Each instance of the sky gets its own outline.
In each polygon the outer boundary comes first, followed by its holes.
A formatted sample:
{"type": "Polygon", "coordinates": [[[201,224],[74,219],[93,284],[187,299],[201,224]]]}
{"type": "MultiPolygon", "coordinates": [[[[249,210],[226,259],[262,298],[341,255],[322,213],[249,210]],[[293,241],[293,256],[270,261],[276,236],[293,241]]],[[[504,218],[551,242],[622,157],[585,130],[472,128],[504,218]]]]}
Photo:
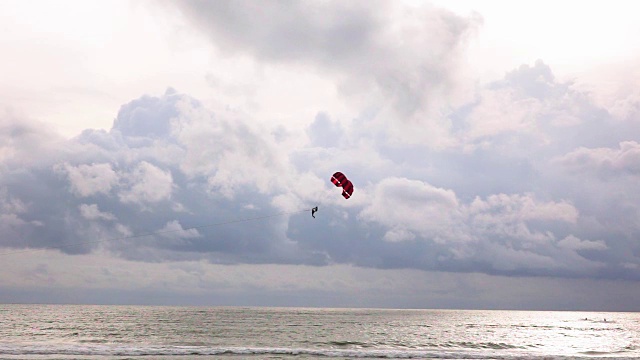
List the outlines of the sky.
{"type": "Polygon", "coordinates": [[[0,1],[0,232],[0,303],[36,303],[427,308],[640,311],[640,41],[639,4],[631,1],[556,2],[440,1],[136,1],[0,1]],[[329,180],[335,171],[342,171],[355,185],[353,196],[346,201],[329,180]],[[319,207],[315,219],[307,210],[319,207]]]}

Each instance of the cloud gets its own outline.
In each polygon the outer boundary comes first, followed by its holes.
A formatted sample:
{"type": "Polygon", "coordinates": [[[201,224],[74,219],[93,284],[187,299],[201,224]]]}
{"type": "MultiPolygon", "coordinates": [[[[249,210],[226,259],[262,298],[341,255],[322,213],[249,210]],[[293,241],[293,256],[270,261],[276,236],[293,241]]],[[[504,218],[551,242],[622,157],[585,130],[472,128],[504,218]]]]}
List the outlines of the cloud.
{"type": "Polygon", "coordinates": [[[435,263],[425,262],[421,266],[461,271],[470,263],[477,263],[489,273],[519,273],[524,272],[543,274],[551,271],[568,274],[591,267],[590,262],[574,251],[582,250],[602,250],[607,248],[603,242],[583,241],[574,236],[567,236],[561,241],[556,240],[563,232],[554,233],[553,228],[562,225],[571,228],[577,223],[579,216],[577,209],[566,201],[556,202],[544,202],[537,200],[533,194],[515,195],[498,194],[490,196],[486,199],[476,198],[469,203],[462,203],[451,190],[441,189],[425,183],[403,179],[385,179],[372,195],[374,202],[360,213],[359,219],[384,225],[387,230],[382,237],[383,241],[405,242],[407,248],[413,248],[417,251],[434,251],[441,255],[435,263]],[[417,242],[422,242],[429,250],[417,250],[417,242]],[[574,257],[577,266],[568,265],[574,257]]]}
{"type": "Polygon", "coordinates": [[[467,209],[470,221],[476,228],[498,235],[514,236],[523,239],[530,238],[534,239],[539,236],[546,237],[543,233],[531,234],[526,223],[535,222],[563,222],[575,224],[578,218],[578,211],[574,206],[566,202],[557,202],[539,203],[532,194],[522,195],[512,195],[500,194],[491,196],[486,200],[476,198],[467,209]]]}
{"type": "Polygon", "coordinates": [[[411,7],[391,2],[351,2],[329,1],[311,4],[276,1],[258,6],[250,1],[222,1],[215,4],[188,0],[170,4],[181,11],[187,24],[193,26],[210,39],[211,44],[224,56],[248,56],[262,63],[278,66],[285,65],[316,72],[337,79],[339,90],[353,103],[374,109],[377,114],[376,121],[369,124],[400,138],[401,141],[428,141],[435,146],[450,143],[446,133],[449,125],[442,113],[447,112],[453,102],[458,104],[467,99],[469,84],[464,77],[463,59],[464,45],[483,22],[477,13],[465,18],[447,10],[430,6],[411,7]],[[426,127],[430,131],[416,131],[426,127]]]}
{"type": "Polygon", "coordinates": [[[144,96],[121,107],[113,124],[112,131],[118,131],[123,135],[129,137],[143,137],[164,138],[170,135],[171,129],[171,123],[178,114],[175,104],[183,98],[176,94],[175,90],[170,88],[165,92],[165,97],[161,98],[149,96],[144,96]]]}
{"type": "MultiPolygon", "coordinates": [[[[639,262],[629,250],[637,226],[629,216],[621,228],[611,232],[604,212],[589,205],[584,194],[570,192],[580,180],[558,170],[571,164],[578,150],[543,140],[526,149],[504,136],[561,139],[567,126],[574,128],[588,126],[584,122],[556,125],[545,116],[550,103],[560,112],[557,98],[573,92],[568,86],[557,85],[540,62],[534,68],[548,84],[537,88],[519,82],[538,81],[538,77],[508,74],[504,80],[484,90],[522,99],[516,106],[538,101],[541,105],[530,110],[530,126],[487,131],[482,137],[488,146],[467,147],[478,142],[466,129],[489,127],[495,114],[476,110],[488,105],[483,100],[460,108],[459,120],[467,124],[451,134],[460,146],[437,151],[428,145],[399,145],[392,139],[367,132],[356,126],[344,126],[324,112],[308,120],[307,137],[295,147],[274,128],[252,121],[250,113],[210,106],[172,89],[157,97],[146,95],[123,106],[110,131],[89,130],[65,142],[54,142],[38,161],[18,172],[19,164],[8,157],[3,163],[7,176],[3,177],[3,229],[20,237],[20,241],[6,239],[3,244],[15,248],[56,246],[93,239],[82,246],[59,248],[67,253],[89,253],[99,249],[136,262],[201,261],[224,264],[288,264],[311,265],[347,264],[359,267],[398,268],[527,276],[619,276],[634,278],[630,265],[639,262]],[[341,169],[357,184],[353,197],[345,201],[328,181],[329,174],[341,169]],[[249,221],[238,226],[235,221],[284,212],[288,214],[268,221],[249,221]],[[315,220],[297,210],[321,205],[315,220]],[[523,173],[509,165],[527,163],[523,173]],[[561,179],[554,187],[537,187],[561,179]]],[[[603,152],[626,166],[633,166],[635,143],[626,141],[615,153],[603,152]]],[[[582,113],[577,102],[567,112],[582,113]]],[[[611,202],[611,197],[601,192],[602,201],[611,202]]],[[[529,75],[533,68],[518,68],[529,75]]]]}
{"type": "Polygon", "coordinates": [[[637,190],[638,129],[630,118],[618,119],[571,82],[560,81],[542,60],[515,68],[498,81],[469,88],[462,77],[465,42],[482,23],[477,16],[462,17],[435,7],[408,8],[396,3],[341,2],[301,3],[270,2],[260,6],[248,1],[214,2],[182,1],[168,6],[182,10],[186,24],[201,30],[221,57],[253,63],[264,76],[252,82],[256,87],[275,73],[303,78],[312,74],[337,87],[334,96],[350,108],[350,112],[316,106],[284,117],[196,98],[171,88],[159,95],[144,95],[123,104],[110,130],[87,129],[73,139],[57,138],[50,130],[8,112],[2,115],[0,130],[0,227],[7,236],[0,239],[1,246],[14,249],[55,247],[68,254],[105,253],[131,262],[183,264],[185,274],[199,273],[198,267],[184,264],[335,266],[432,271],[509,276],[544,276],[637,279],[640,200],[637,190]],[[346,201],[327,180],[334,171],[343,171],[355,184],[354,196],[346,201]],[[321,208],[314,220],[305,210],[314,206],[321,208]]]}
{"type": "Polygon", "coordinates": [[[71,191],[78,196],[85,197],[100,193],[107,193],[111,191],[112,187],[118,183],[118,174],[112,169],[111,164],[105,163],[100,164],[82,164],[78,166],[72,166],[69,164],[63,164],[55,167],[54,169],[67,175],[70,183],[71,191]]]}
{"type": "Polygon", "coordinates": [[[640,72],[636,65],[640,58],[640,54],[636,51],[632,56],[623,58],[614,59],[610,59],[605,63],[599,65],[576,80],[583,91],[589,92],[592,96],[595,102],[601,107],[606,110],[611,117],[618,122],[626,122],[637,123],[640,112],[640,89],[637,88],[637,84],[640,77],[640,72]]]}
{"type": "Polygon", "coordinates": [[[456,214],[459,219],[458,200],[452,191],[435,187],[420,181],[403,178],[388,178],[378,183],[372,195],[373,203],[360,213],[360,217],[368,221],[374,221],[387,226],[391,231],[384,235],[386,239],[416,238],[410,232],[416,232],[424,237],[435,238],[438,242],[443,236],[446,240],[451,238],[448,233],[457,221],[456,214]]]}
{"type": "Polygon", "coordinates": [[[51,151],[60,145],[63,140],[49,125],[29,118],[10,110],[7,110],[0,114],[0,160],[5,164],[13,164],[16,162],[20,162],[26,165],[36,164],[51,151]]]}
{"type": "Polygon", "coordinates": [[[170,198],[172,192],[173,180],[170,172],[164,171],[156,166],[145,161],[141,161],[133,170],[133,171],[125,176],[127,185],[125,190],[120,192],[119,196],[120,200],[125,203],[129,202],[136,203],[153,203],[162,201],[170,198]]]}
{"type": "Polygon", "coordinates": [[[176,139],[185,152],[184,156],[185,161],[180,164],[180,169],[188,176],[193,178],[202,176],[206,178],[208,187],[212,192],[221,194],[229,198],[233,198],[237,192],[247,185],[256,186],[262,192],[269,192],[274,187],[282,186],[282,182],[278,178],[274,172],[282,168],[273,140],[259,135],[261,129],[253,129],[240,114],[232,114],[227,118],[214,114],[202,108],[189,108],[184,111],[182,122],[182,128],[175,132],[176,139]]]}
{"type": "Polygon", "coordinates": [[[596,241],[582,240],[570,235],[558,242],[558,246],[574,250],[585,250],[589,249],[602,250],[608,249],[606,245],[603,241],[596,241]]]}
{"type": "Polygon", "coordinates": [[[635,141],[624,141],[619,143],[619,149],[605,148],[589,148],[581,147],[569,153],[554,159],[566,169],[576,173],[587,173],[596,174],[608,178],[612,176],[635,176],[640,175],[640,145],[635,141]]]}
{"type": "Polygon", "coordinates": [[[4,188],[0,188],[0,230],[3,234],[4,242],[7,245],[20,246],[20,241],[22,236],[28,233],[30,227],[39,225],[37,222],[30,223],[24,216],[29,210],[26,204],[19,199],[16,199],[8,194],[7,187],[4,188]]]}
{"type": "Polygon", "coordinates": [[[113,189],[117,190],[120,201],[140,204],[157,202],[169,198],[171,194],[173,182],[171,174],[145,161],[141,161],[131,172],[115,172],[111,165],[106,163],[98,164],[71,166],[67,163],[54,166],[55,171],[65,174],[69,180],[71,192],[79,197],[87,197],[99,194],[109,194],[113,189]]]}
{"type": "Polygon", "coordinates": [[[336,121],[332,121],[326,113],[317,114],[313,123],[308,127],[307,132],[311,142],[311,145],[326,148],[335,147],[339,146],[341,141],[345,135],[346,129],[343,128],[340,123],[336,121]]]}
{"type": "Polygon", "coordinates": [[[190,238],[197,237],[201,236],[197,229],[192,228],[190,229],[185,229],[179,222],[174,220],[167,223],[164,228],[160,229],[158,233],[163,237],[176,238],[190,238]]]}
{"type": "Polygon", "coordinates": [[[115,220],[115,216],[113,214],[106,212],[101,212],[96,204],[81,204],[79,207],[80,212],[83,217],[89,220],[115,220]]]}

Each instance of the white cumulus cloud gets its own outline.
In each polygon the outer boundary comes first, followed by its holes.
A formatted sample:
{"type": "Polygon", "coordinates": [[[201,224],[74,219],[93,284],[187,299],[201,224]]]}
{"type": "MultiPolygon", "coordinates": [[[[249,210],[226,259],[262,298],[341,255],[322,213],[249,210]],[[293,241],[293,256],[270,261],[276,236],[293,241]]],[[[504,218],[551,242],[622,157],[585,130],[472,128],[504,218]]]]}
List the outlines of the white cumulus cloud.
{"type": "Polygon", "coordinates": [[[153,203],[168,199],[172,196],[173,180],[171,173],[163,170],[156,166],[143,160],[130,172],[122,175],[126,184],[120,192],[119,197],[122,202],[127,203],[129,202],[142,204],[149,203],[153,203]]]}
{"type": "Polygon", "coordinates": [[[70,185],[71,191],[78,196],[85,197],[100,193],[104,194],[110,192],[113,187],[118,184],[119,178],[118,174],[113,170],[111,164],[106,163],[92,164],[82,164],[75,166],[66,163],[55,167],[56,170],[67,175],[70,185]]]}

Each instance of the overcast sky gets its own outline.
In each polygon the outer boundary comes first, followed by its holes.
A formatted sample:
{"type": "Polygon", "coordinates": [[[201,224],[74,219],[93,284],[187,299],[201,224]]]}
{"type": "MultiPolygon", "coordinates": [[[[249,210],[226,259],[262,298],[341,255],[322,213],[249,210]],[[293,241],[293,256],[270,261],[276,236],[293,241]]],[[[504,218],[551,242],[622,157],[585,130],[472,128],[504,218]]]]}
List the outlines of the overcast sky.
{"type": "Polygon", "coordinates": [[[564,2],[432,1],[69,1],[7,0],[0,5],[0,302],[207,305],[327,306],[354,307],[606,310],[640,310],[640,21],[640,5],[631,1],[564,2]],[[342,171],[355,185],[354,195],[346,201],[329,180],[334,171],[342,171]],[[320,207],[315,219],[305,209],[320,207]]]}

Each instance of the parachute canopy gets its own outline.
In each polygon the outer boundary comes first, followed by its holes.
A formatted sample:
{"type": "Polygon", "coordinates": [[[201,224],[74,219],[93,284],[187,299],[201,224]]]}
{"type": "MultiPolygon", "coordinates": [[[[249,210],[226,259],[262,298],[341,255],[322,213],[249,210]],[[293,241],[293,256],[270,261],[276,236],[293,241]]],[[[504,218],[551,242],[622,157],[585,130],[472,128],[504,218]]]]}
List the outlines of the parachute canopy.
{"type": "Polygon", "coordinates": [[[337,172],[332,175],[331,182],[337,187],[342,187],[343,189],[342,195],[345,199],[349,199],[353,192],[354,188],[352,183],[342,172],[337,172]]]}

